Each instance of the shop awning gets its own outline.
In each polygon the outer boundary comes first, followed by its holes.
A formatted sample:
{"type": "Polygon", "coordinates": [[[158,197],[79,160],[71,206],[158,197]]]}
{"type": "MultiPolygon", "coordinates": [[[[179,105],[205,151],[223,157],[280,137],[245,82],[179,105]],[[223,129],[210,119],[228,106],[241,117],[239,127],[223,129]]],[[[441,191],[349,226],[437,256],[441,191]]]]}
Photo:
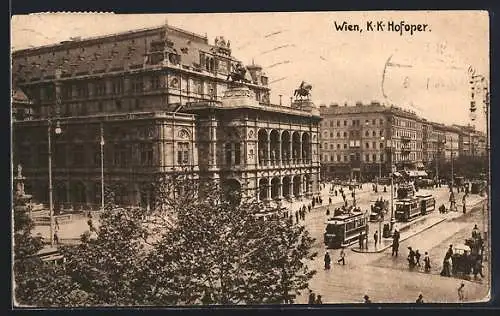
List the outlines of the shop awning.
{"type": "Polygon", "coordinates": [[[417,174],[418,172],[418,176],[425,177],[429,175],[424,171],[418,171],[417,174]]]}

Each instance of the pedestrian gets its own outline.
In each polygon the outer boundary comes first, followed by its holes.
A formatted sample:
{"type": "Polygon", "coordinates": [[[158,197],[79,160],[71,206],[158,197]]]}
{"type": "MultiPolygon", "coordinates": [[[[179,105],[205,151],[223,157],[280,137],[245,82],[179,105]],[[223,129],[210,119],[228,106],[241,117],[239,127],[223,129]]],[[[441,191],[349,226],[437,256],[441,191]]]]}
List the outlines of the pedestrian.
{"type": "Polygon", "coordinates": [[[479,230],[477,226],[477,225],[476,223],[472,231],[472,238],[474,239],[478,239],[480,238],[480,234],[479,230]]]}
{"type": "Polygon", "coordinates": [[[316,299],[314,304],[323,304],[322,301],[322,296],[320,295],[318,295],[316,299]]]}
{"type": "Polygon", "coordinates": [[[424,296],[420,293],[416,301],[417,304],[423,304],[424,302],[423,297],[424,296]]]}
{"type": "Polygon", "coordinates": [[[426,272],[430,272],[431,267],[430,262],[430,258],[427,251],[426,253],[425,251],[424,262],[424,271],[426,272]]]}
{"type": "Polygon", "coordinates": [[[295,215],[297,224],[299,221],[299,214],[296,210],[295,215]]]}
{"type": "Polygon", "coordinates": [[[421,253],[420,255],[418,248],[415,252],[415,262],[416,266],[421,267],[420,262],[421,253]]]}
{"type": "Polygon", "coordinates": [[[399,244],[397,240],[395,239],[393,239],[392,248],[392,255],[390,256],[396,256],[397,258],[398,254],[399,244]]]}
{"type": "Polygon", "coordinates": [[[95,230],[94,229],[92,218],[88,218],[90,219],[87,221],[87,223],[89,227],[89,229],[91,232],[95,230]]]}
{"type": "Polygon", "coordinates": [[[446,255],[443,261],[443,266],[442,270],[440,274],[441,276],[445,276],[450,277],[451,275],[451,269],[450,264],[451,256],[449,259],[446,255]]]}
{"type": "Polygon", "coordinates": [[[334,191],[336,198],[338,195],[338,191],[336,190],[334,191]]]}
{"type": "Polygon", "coordinates": [[[378,238],[378,231],[376,230],[374,234],[374,240],[375,248],[377,248],[378,238]]]}
{"type": "Polygon", "coordinates": [[[313,199],[312,202],[312,208],[316,207],[315,206],[315,199],[313,199]]]}
{"type": "Polygon", "coordinates": [[[324,258],[324,266],[325,270],[329,270],[330,268],[331,258],[328,252],[326,252],[324,258]]]}
{"type": "Polygon", "coordinates": [[[337,262],[340,264],[341,261],[343,266],[344,264],[345,266],[345,254],[344,247],[342,247],[340,253],[340,257],[337,262]]]}
{"type": "Polygon", "coordinates": [[[368,304],[372,303],[371,300],[370,300],[368,295],[364,295],[364,304],[368,304]]]}
{"type": "Polygon", "coordinates": [[[415,253],[412,247],[408,247],[409,253],[407,259],[409,264],[409,268],[412,269],[415,265],[415,253]]]}
{"type": "Polygon", "coordinates": [[[327,208],[326,215],[329,216],[330,214],[330,210],[331,209],[327,208]]]}
{"type": "Polygon", "coordinates": [[[450,244],[448,249],[445,255],[445,260],[447,260],[451,258],[453,254],[453,246],[454,245],[450,244]]]}
{"type": "MultiPolygon", "coordinates": [[[[311,204],[309,204],[307,208],[308,208],[308,211],[310,214],[311,210],[311,204]]],[[[313,204],[314,206],[314,203],[313,204]]]]}
{"type": "Polygon", "coordinates": [[[359,245],[359,249],[363,249],[363,242],[364,238],[363,233],[362,231],[359,235],[359,239],[358,241],[359,245]]]}
{"type": "Polygon", "coordinates": [[[482,278],[484,278],[484,276],[482,272],[482,266],[483,268],[481,261],[478,259],[477,259],[473,267],[473,271],[474,279],[478,279],[477,278],[478,273],[481,277],[482,278]]]}
{"type": "Polygon", "coordinates": [[[312,290],[309,290],[309,293],[308,304],[310,304],[310,305],[314,304],[316,299],[315,295],[312,290]]]}
{"type": "Polygon", "coordinates": [[[59,230],[59,224],[58,219],[59,218],[55,217],[55,229],[58,230],[59,230]]]}
{"type": "Polygon", "coordinates": [[[59,238],[57,232],[55,232],[53,236],[54,242],[57,246],[59,243],[59,238]]]}
{"type": "Polygon", "coordinates": [[[332,203],[332,200],[330,196],[329,198],[329,205],[333,204],[332,203]]]}
{"type": "Polygon", "coordinates": [[[464,301],[464,283],[461,283],[461,284],[458,289],[457,291],[458,295],[459,301],[464,301]]]}
{"type": "Polygon", "coordinates": [[[466,212],[466,195],[464,195],[462,199],[462,203],[463,207],[462,206],[463,210],[463,214],[467,213],[466,212]]]}

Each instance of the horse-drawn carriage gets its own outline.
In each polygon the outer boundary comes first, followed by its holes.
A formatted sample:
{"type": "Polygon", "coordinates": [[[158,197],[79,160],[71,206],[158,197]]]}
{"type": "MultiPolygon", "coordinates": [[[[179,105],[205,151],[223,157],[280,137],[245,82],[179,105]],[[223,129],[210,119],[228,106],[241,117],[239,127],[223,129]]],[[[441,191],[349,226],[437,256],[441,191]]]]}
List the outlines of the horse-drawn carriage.
{"type": "Polygon", "coordinates": [[[477,235],[472,238],[466,239],[464,244],[462,245],[455,246],[453,255],[452,256],[452,272],[454,275],[461,274],[467,276],[472,272],[475,266],[478,261],[482,264],[484,247],[483,246],[483,239],[477,235]]]}
{"type": "Polygon", "coordinates": [[[453,254],[451,258],[452,260],[452,274],[454,275],[461,274],[467,276],[470,274],[475,263],[471,255],[471,248],[466,245],[456,245],[453,250],[453,254]]]}

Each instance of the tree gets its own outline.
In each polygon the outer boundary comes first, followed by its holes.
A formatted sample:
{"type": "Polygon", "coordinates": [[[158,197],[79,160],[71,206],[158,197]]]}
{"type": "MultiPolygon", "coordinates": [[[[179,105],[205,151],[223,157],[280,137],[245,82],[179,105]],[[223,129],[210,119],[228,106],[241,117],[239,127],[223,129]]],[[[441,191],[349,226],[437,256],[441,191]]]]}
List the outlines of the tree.
{"type": "MultiPolygon", "coordinates": [[[[66,269],[71,279],[79,285],[83,291],[89,294],[96,305],[111,305],[118,306],[142,304],[143,302],[137,300],[136,288],[141,281],[138,277],[143,267],[143,260],[146,252],[144,240],[147,236],[147,231],[143,225],[143,210],[136,208],[115,208],[113,200],[108,200],[104,211],[100,217],[100,225],[95,238],[91,238],[89,233],[82,235],[82,243],[76,246],[66,246],[61,249],[67,260],[66,269]]],[[[112,199],[112,194],[108,194],[108,198],[112,199]]]]}
{"type": "Polygon", "coordinates": [[[239,205],[226,200],[226,194],[214,183],[198,186],[198,194],[192,194],[192,190],[183,190],[193,196],[203,196],[203,199],[187,199],[177,196],[176,201],[172,201],[176,206],[176,219],[175,226],[170,226],[154,244],[154,249],[147,258],[147,272],[144,278],[150,287],[149,291],[144,291],[152,304],[196,304],[209,302],[214,304],[271,303],[280,303],[288,299],[289,293],[299,291],[307,287],[308,282],[312,277],[315,271],[309,271],[305,262],[316,255],[310,253],[313,240],[304,228],[293,224],[281,216],[269,221],[261,221],[254,215],[260,211],[257,203],[253,201],[244,201],[239,205]]]}
{"type": "Polygon", "coordinates": [[[42,261],[38,254],[44,247],[41,237],[32,237],[32,230],[34,225],[29,215],[29,205],[27,197],[16,194],[13,201],[14,221],[14,265],[13,269],[14,273],[14,296],[16,304],[26,306],[57,306],[62,307],[67,306],[84,305],[89,302],[87,293],[80,290],[77,284],[67,277],[64,270],[60,267],[47,264],[42,261]]]}

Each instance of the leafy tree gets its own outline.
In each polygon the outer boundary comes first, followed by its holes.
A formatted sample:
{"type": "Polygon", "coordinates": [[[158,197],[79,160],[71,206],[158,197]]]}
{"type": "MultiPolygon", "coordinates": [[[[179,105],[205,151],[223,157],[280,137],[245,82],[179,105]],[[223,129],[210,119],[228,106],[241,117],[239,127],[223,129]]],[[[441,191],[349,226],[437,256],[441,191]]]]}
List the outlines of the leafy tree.
{"type": "MultiPolygon", "coordinates": [[[[315,272],[309,271],[304,262],[315,257],[309,252],[313,241],[302,227],[297,226],[280,216],[270,221],[261,221],[254,216],[260,210],[256,202],[244,201],[239,205],[226,200],[227,194],[215,184],[198,185],[198,194],[193,195],[191,190],[184,190],[190,196],[203,196],[203,200],[185,198],[182,194],[172,201],[176,206],[176,218],[175,225],[165,229],[160,239],[154,243],[154,249],[147,258],[147,270],[144,278],[150,289],[142,292],[152,304],[239,304],[280,303],[286,300],[290,292],[300,291],[306,287],[315,272]]],[[[167,201],[173,198],[163,196],[167,201]]]]}
{"type": "MultiPolygon", "coordinates": [[[[63,246],[62,251],[67,259],[66,268],[68,274],[85,292],[90,293],[95,305],[112,305],[117,306],[143,304],[136,299],[136,285],[142,281],[137,278],[143,266],[143,261],[145,253],[145,240],[147,232],[143,225],[143,211],[138,208],[132,208],[126,209],[113,207],[113,201],[108,201],[105,210],[100,217],[100,225],[95,238],[91,238],[91,234],[88,232],[82,236],[82,243],[76,246],[63,246]]],[[[107,197],[112,198],[111,193],[107,197]]]]}

